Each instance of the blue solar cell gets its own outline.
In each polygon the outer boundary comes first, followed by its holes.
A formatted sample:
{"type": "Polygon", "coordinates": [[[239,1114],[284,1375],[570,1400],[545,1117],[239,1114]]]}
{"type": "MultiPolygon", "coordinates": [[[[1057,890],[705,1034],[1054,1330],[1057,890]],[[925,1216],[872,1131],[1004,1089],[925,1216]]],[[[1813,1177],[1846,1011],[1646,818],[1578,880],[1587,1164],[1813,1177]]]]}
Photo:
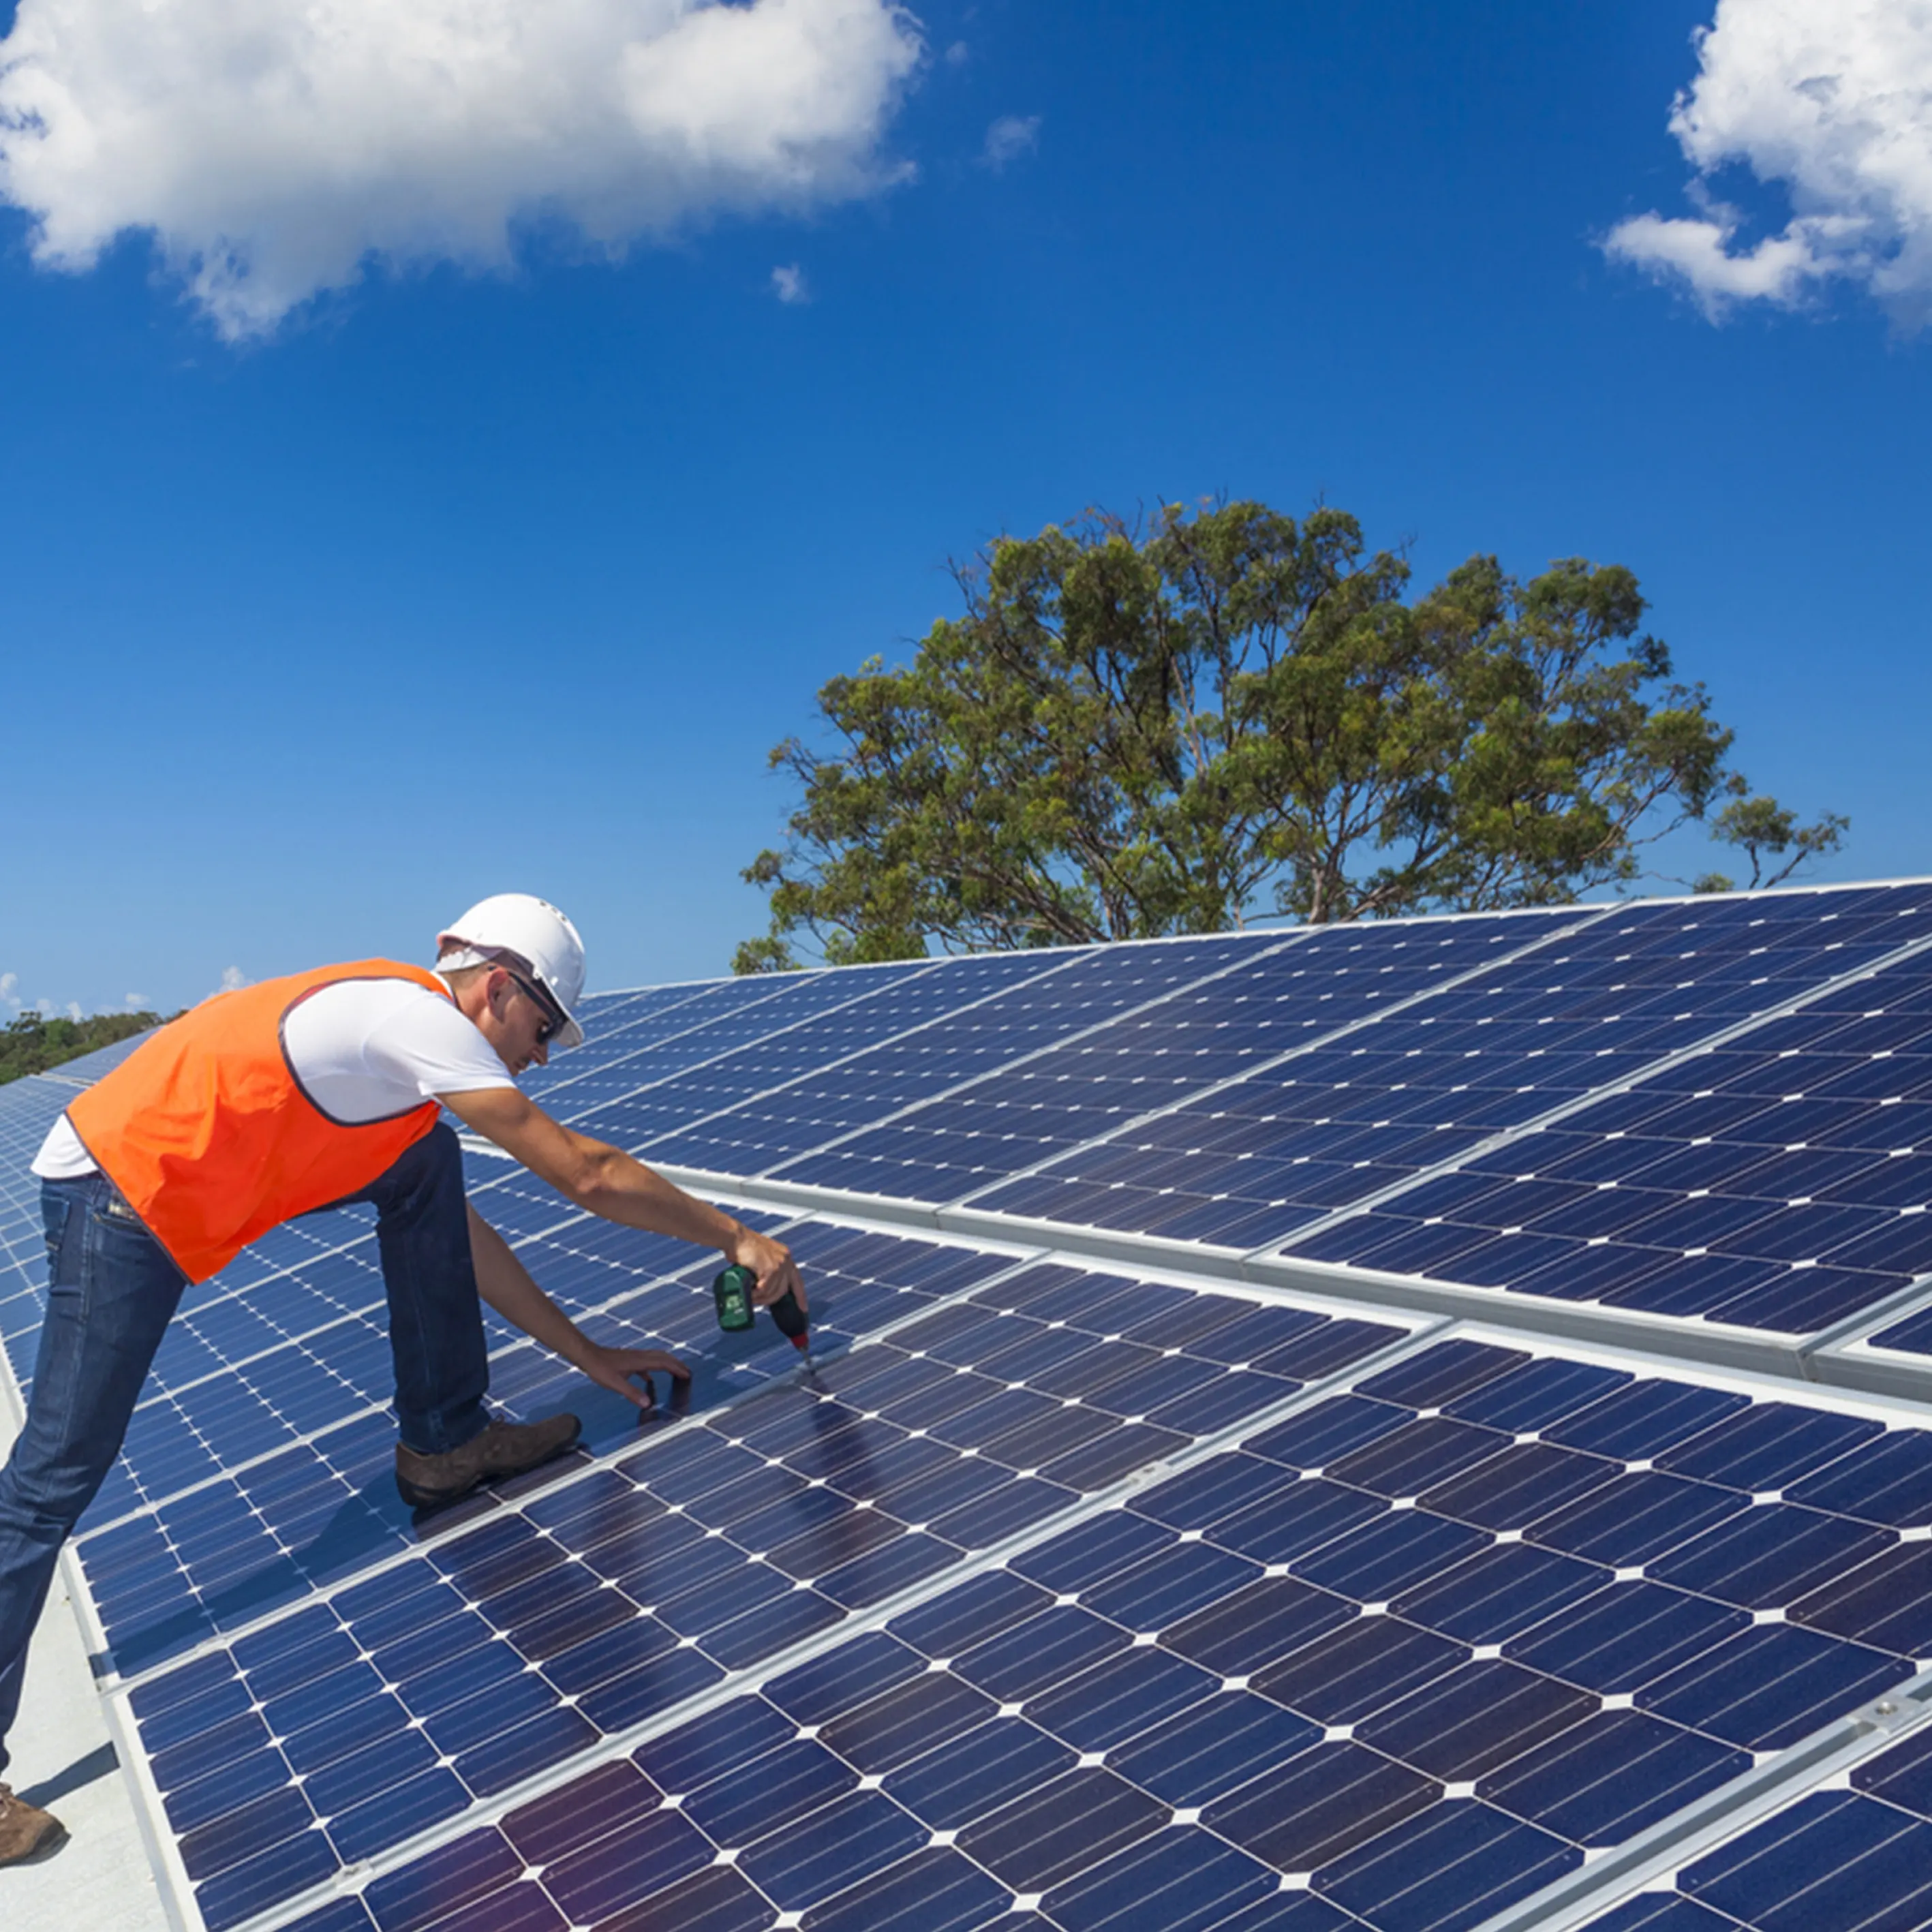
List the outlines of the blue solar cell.
{"type": "Polygon", "coordinates": [[[1516,1899],[1528,1895],[1581,1862],[1577,1850],[1543,1832],[1476,1804],[1450,1801],[1396,1825],[1380,1842],[1338,1858],[1322,1880],[1324,1893],[1368,1922],[1393,1932],[1460,1932],[1479,1924],[1516,1899]]]}
{"type": "Polygon", "coordinates": [[[1902,1529],[1932,1524],[1932,1443],[1918,1430],[1888,1432],[1796,1484],[1789,1491],[1791,1501],[1902,1529]]]}
{"type": "Polygon", "coordinates": [[[1067,1682],[1055,1684],[1030,1701],[1034,1720],[1084,1753],[1105,1752],[1161,1720],[1214,1695],[1220,1688],[1217,1677],[1153,1646],[1134,1646],[1112,1653],[1067,1682]]]}
{"type": "Polygon", "coordinates": [[[968,1650],[953,1662],[953,1668],[968,1681],[1000,1702],[1020,1702],[1102,1658],[1130,1641],[1118,1625],[1074,1606],[1057,1606],[1042,1612],[1018,1630],[1004,1633],[968,1650]]]}
{"type": "Polygon", "coordinates": [[[1548,1438],[1570,1447],[1621,1460],[1658,1460],[1675,1447],[1748,1407],[1748,1398],[1727,1390],[1676,1381],[1646,1378],[1626,1384],[1574,1413],[1541,1425],[1548,1438]]]}
{"type": "Polygon", "coordinates": [[[269,1847],[210,1876],[196,1886],[196,1900],[209,1932],[222,1932],[285,1898],[326,1881],[335,1867],[334,1855],[318,1833],[304,1832],[274,1840],[269,1847]]]}
{"type": "Polygon", "coordinates": [[[1478,1783],[1478,1794],[1505,1810],[1587,1848],[1618,1844],[1751,1769],[1751,1755],[1630,1708],[1593,1712],[1478,1783]]]}
{"type": "Polygon", "coordinates": [[[1510,1432],[1539,1430],[1544,1424],[1574,1413],[1594,1400],[1628,1385],[1632,1378],[1625,1372],[1587,1363],[1543,1358],[1525,1362],[1444,1406],[1445,1412],[1454,1419],[1510,1432]]]}
{"type": "Polygon", "coordinates": [[[1223,1689],[1210,1699],[1192,1702],[1109,1754],[1109,1761],[1120,1773],[1175,1808],[1198,1809],[1242,1786],[1266,1778],[1321,1740],[1322,1726],[1253,1692],[1223,1689]]]}
{"type": "Polygon", "coordinates": [[[1392,1606],[1404,1616],[1469,1644],[1501,1644],[1593,1595],[1604,1585],[1604,1573],[1598,1567],[1522,1543],[1498,1544],[1485,1539],[1482,1546],[1462,1563],[1441,1570],[1390,1598],[1392,1606]]]}
{"type": "Polygon", "coordinates": [[[1789,1504],[1768,1504],[1732,1516],[1649,1563],[1648,1573],[1660,1580],[1750,1610],[1784,1604],[1857,1567],[1893,1544],[1891,1533],[1789,1504]]]}
{"type": "Polygon", "coordinates": [[[1186,1826],[1159,1832],[1133,1843],[1078,1878],[1049,1892],[1044,1903],[1053,1920],[1073,1932],[1100,1932],[1100,1928],[1134,1922],[1158,1923],[1169,1932],[1204,1932],[1226,1925],[1231,1915],[1276,1892],[1279,1882],[1274,1871],[1205,1832],[1186,1826]]]}
{"type": "Polygon", "coordinates": [[[1313,1874],[1360,1845],[1378,1840],[1408,1818],[1436,1804],[1442,1794],[1436,1781],[1351,1742],[1318,1744],[1203,1809],[1203,1822],[1259,1859],[1292,1875],[1313,1874]]]}
{"type": "Polygon", "coordinates": [[[1208,1604],[1224,1598],[1260,1574],[1258,1567],[1246,1559],[1211,1546],[1191,1550],[1169,1537],[1160,1552],[1143,1562],[1109,1572],[1084,1586],[1082,1599],[1104,1616],[1138,1631],[1163,1628],[1180,1622],[1208,1604]]]}
{"type": "Polygon", "coordinates": [[[1326,1725],[1356,1725],[1424,1684],[1439,1679],[1466,1658],[1463,1647],[1393,1616],[1364,1614],[1352,1619],[1272,1664],[1254,1676],[1255,1688],[1288,1707],[1326,1725]]]}
{"type": "MultiPolygon", "coordinates": [[[[807,1913],[802,1922],[814,1932],[973,1932],[1012,1918],[1013,1894],[961,1854],[940,1846],[916,1852],[807,1913]]],[[[766,1915],[744,1922],[761,1927],[770,1922],[766,1915]]],[[[760,1898],[761,1915],[770,1910],[760,1898]]],[[[690,1922],[680,1916],[679,1925],[690,1922]]]]}
{"type": "Polygon", "coordinates": [[[1424,1492],[1420,1501],[1429,1508],[1493,1531],[1518,1531],[1588,1498],[1618,1477],[1614,1466],[1601,1458],[1540,1442],[1502,1447],[1487,1460],[1424,1492]]]}
{"type": "Polygon", "coordinates": [[[1778,1490],[1798,1481],[1883,1433],[1882,1424],[1866,1418],[1833,1414],[1790,1405],[1766,1403],[1756,1406],[1657,1459],[1659,1467],[1751,1492],[1778,1490]]]}
{"type": "Polygon", "coordinates": [[[1358,1384],[1358,1393],[1378,1400],[1402,1403],[1420,1410],[1445,1404],[1526,1364],[1530,1358],[1520,1352],[1479,1341],[1456,1340],[1441,1343],[1358,1384]]]}
{"type": "Polygon", "coordinates": [[[1701,1658],[1751,1624],[1748,1614],[1641,1580],[1604,1583],[1598,1592],[1502,1646],[1507,1655],[1595,1691],[1601,1696],[1620,1696],[1658,1679],[1682,1661],[1701,1658]]]}
{"type": "Polygon", "coordinates": [[[1832,1792],[1805,1798],[1769,1825],[1691,1868],[1679,1880],[1686,1893],[1743,1925],[1780,1928],[1796,1923],[1906,1926],[1924,1922],[1928,1861],[1932,1861],[1932,1825],[1849,1792],[1832,1792]],[[1807,1904],[1800,1922],[1797,1893],[1811,1892],[1815,1875],[1831,1874],[1840,1902],[1807,1904]],[[1799,1872],[1811,1883],[1793,1883],[1799,1872]]]}
{"type": "Polygon", "coordinates": [[[1437,1416],[1408,1424],[1361,1449],[1334,1460],[1332,1470],[1340,1480],[1388,1497],[1414,1496],[1445,1478],[1496,1455],[1504,1442],[1495,1432],[1437,1416]]]}
{"type": "Polygon", "coordinates": [[[1018,1894],[1051,1890],[1168,1823],[1168,1807],[1102,1766],[1076,1766],[966,1826],[959,1834],[959,1847],[1018,1894]]]}
{"type": "Polygon", "coordinates": [[[358,1797],[331,1816],[328,1837],[339,1858],[354,1862],[374,1855],[458,1816],[475,1801],[460,1777],[439,1765],[430,1766],[393,1784],[358,1797]]]}
{"type": "Polygon", "coordinates": [[[1640,1706],[1755,1751],[1784,1748],[1834,1715],[1882,1692],[1914,1672],[1905,1660],[1847,1644],[1832,1645],[1816,1634],[1787,1624],[1743,1630],[1646,1687],[1637,1696],[1640,1706]]]}
{"type": "Polygon", "coordinates": [[[1248,1451],[1293,1468],[1321,1468],[1361,1446],[1402,1429],[1412,1418],[1401,1408],[1358,1396],[1345,1395],[1326,1401],[1252,1438],[1244,1447],[1248,1451]]]}
{"type": "Polygon", "coordinates": [[[1932,1355],[1932,1310],[1924,1310],[1876,1331],[1870,1340],[1872,1347],[1910,1354],[1932,1355]]]}
{"type": "Polygon", "coordinates": [[[1029,1722],[1017,1717],[998,1718],[940,1744],[886,1780],[889,1795],[933,1831],[956,1831],[988,1815],[1016,1792],[1038,1790],[1076,1764],[1078,1754],[1029,1722]]]}
{"type": "Polygon", "coordinates": [[[1791,1610],[1792,1621],[1917,1658],[1932,1651],[1932,1552],[1923,1543],[1886,1548],[1861,1566],[1822,1585],[1791,1610]]]}
{"type": "Polygon", "coordinates": [[[1598,1708],[1594,1696],[1502,1658],[1466,1662],[1355,1725],[1357,1737],[1447,1784],[1472,1781],[1578,1724],[1598,1708]]]}
{"type": "Polygon", "coordinates": [[[1322,1587],[1366,1601],[1394,1601],[1410,1588],[1438,1575],[1461,1560],[1473,1558],[1494,1546],[1480,1531],[1422,1510],[1386,1512],[1349,1536],[1338,1538],[1294,1562],[1295,1573],[1322,1587]]]}
{"type": "Polygon", "coordinates": [[[200,1826],[247,1804],[250,1800],[287,1787],[287,1768],[277,1752],[265,1748],[249,1755],[229,1760],[212,1774],[196,1782],[176,1786],[170,1794],[170,1816],[176,1831],[185,1836],[200,1826]]]}

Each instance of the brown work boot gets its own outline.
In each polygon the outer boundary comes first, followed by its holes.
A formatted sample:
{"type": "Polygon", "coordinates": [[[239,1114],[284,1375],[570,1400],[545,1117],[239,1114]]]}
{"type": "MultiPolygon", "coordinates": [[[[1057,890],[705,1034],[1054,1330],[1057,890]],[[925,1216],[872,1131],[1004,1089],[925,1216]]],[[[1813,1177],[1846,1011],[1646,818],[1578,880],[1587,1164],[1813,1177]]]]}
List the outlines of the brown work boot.
{"type": "Polygon", "coordinates": [[[581,1427],[576,1416],[565,1414],[524,1425],[493,1419],[480,1434],[452,1450],[436,1454],[422,1454],[400,1444],[396,1451],[396,1479],[403,1500],[416,1509],[434,1508],[460,1499],[484,1482],[520,1474],[571,1448],[578,1439],[581,1427]]]}
{"type": "Polygon", "coordinates": [[[0,1867],[22,1862],[58,1846],[68,1836],[64,1828],[56,1818],[15,1796],[9,1786],[0,1783],[0,1867]]]}

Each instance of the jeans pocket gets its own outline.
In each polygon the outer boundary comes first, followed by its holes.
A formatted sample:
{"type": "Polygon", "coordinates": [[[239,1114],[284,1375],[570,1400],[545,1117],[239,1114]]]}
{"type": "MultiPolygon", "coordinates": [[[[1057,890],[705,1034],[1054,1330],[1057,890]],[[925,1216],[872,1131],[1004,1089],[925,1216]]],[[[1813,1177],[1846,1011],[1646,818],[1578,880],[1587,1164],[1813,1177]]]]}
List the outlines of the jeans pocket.
{"type": "Polygon", "coordinates": [[[145,1226],[117,1190],[110,1186],[104,1195],[97,1210],[102,1218],[139,1228],[145,1226]]]}
{"type": "Polygon", "coordinates": [[[64,1196],[43,1195],[44,1226],[47,1262],[50,1274],[56,1269],[72,1211],[72,1202],[64,1196]]]}

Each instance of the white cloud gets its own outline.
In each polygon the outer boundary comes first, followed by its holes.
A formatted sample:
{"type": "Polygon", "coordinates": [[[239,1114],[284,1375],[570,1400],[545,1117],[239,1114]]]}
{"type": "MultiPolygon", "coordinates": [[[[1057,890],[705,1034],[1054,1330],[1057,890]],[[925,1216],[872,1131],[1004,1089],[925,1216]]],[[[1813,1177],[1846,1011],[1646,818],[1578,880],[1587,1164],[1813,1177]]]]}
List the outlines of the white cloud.
{"type": "Polygon", "coordinates": [[[130,1011],[138,1011],[146,1009],[148,1004],[148,997],[142,993],[130,992],[124,996],[124,1004],[130,1011]]]}
{"type": "Polygon", "coordinates": [[[998,172],[1036,146],[1042,117],[1036,116],[1024,117],[1009,116],[996,119],[987,130],[982,158],[985,164],[998,172]]]}
{"type": "Polygon", "coordinates": [[[1745,163],[1761,182],[1784,185],[1792,215],[1781,232],[1750,246],[1741,242],[1736,212],[1706,201],[1696,218],[1668,220],[1653,212],[1622,222],[1606,238],[1610,254],[1687,286],[1714,320],[1737,302],[1762,298],[1790,306],[1828,278],[1840,278],[1869,290],[1907,328],[1932,320],[1932,8],[1922,0],[1719,0],[1712,26],[1696,37],[1700,72],[1675,104],[1670,128],[1697,174],[1694,190],[1726,164],[1745,163]]]}
{"type": "Polygon", "coordinates": [[[238,966],[231,964],[224,969],[220,978],[220,983],[208,997],[244,988],[251,983],[250,980],[238,966]]]}
{"type": "Polygon", "coordinates": [[[11,971],[0,974],[0,1000],[3,1000],[16,1012],[22,1003],[16,996],[19,982],[17,974],[11,971]]]}
{"type": "Polygon", "coordinates": [[[1611,252],[1664,278],[1676,277],[1687,284],[1708,317],[1718,320],[1733,302],[1760,298],[1790,304],[1798,299],[1819,273],[1804,242],[1788,234],[1763,238],[1754,247],[1732,252],[1738,222],[1732,211],[1713,209],[1708,218],[1666,219],[1652,213],[1628,220],[1612,232],[1609,244],[1611,252]]]}
{"type": "Polygon", "coordinates": [[[946,64],[955,67],[963,65],[970,58],[970,49],[964,40],[955,40],[946,47],[944,57],[946,64]]]}
{"type": "Polygon", "coordinates": [[[67,1013],[72,1021],[78,1022],[84,1018],[82,1009],[78,1001],[68,1001],[67,1004],[67,1013]]]}
{"type": "Polygon", "coordinates": [[[308,297],[352,284],[372,259],[396,268],[446,260],[480,270],[508,268],[529,224],[561,219],[592,249],[616,255],[638,239],[730,210],[794,209],[869,194],[906,176],[880,154],[886,125],[923,50],[915,22],[890,0],[561,0],[537,8],[517,0],[20,0],[14,31],[0,46],[0,194],[33,215],[34,259],[46,267],[85,271],[118,235],[143,230],[227,338],[263,334],[308,297]]]}
{"type": "Polygon", "coordinates": [[[812,298],[805,274],[799,263],[773,267],[770,279],[774,293],[781,302],[789,305],[807,303],[812,298]]]}

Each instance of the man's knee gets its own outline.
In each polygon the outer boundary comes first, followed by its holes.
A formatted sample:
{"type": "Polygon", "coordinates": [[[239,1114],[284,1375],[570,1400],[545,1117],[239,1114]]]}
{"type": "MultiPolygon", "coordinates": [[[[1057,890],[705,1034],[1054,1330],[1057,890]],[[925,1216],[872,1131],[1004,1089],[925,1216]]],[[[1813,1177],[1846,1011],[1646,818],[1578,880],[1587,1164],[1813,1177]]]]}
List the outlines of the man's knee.
{"type": "Polygon", "coordinates": [[[69,1444],[62,1453],[37,1454],[29,1437],[23,1436],[8,1466],[0,1471],[0,1524],[21,1535],[32,1545],[56,1546],[71,1533],[98,1491],[113,1459],[111,1454],[103,1465],[98,1458],[81,1455],[69,1444]]]}

